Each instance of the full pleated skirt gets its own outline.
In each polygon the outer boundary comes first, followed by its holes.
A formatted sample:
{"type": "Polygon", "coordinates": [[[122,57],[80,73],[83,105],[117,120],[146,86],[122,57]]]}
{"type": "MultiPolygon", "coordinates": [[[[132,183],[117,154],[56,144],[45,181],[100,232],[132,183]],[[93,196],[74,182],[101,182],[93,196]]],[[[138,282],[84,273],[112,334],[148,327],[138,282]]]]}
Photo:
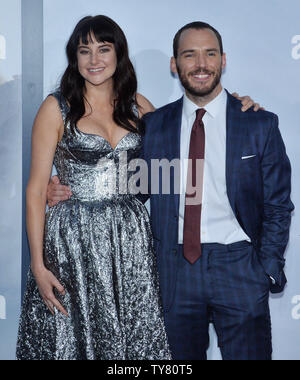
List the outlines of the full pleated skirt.
{"type": "Polygon", "coordinates": [[[56,295],[70,316],[66,317],[57,311],[54,317],[45,305],[39,293],[34,277],[30,271],[21,314],[17,348],[17,359],[22,360],[162,360],[171,359],[163,318],[156,264],[148,213],[142,203],[134,197],[125,197],[120,199],[97,202],[86,202],[71,200],[61,203],[49,211],[47,215],[45,232],[44,261],[47,267],[56,277],[67,291],[65,296],[56,295]]]}

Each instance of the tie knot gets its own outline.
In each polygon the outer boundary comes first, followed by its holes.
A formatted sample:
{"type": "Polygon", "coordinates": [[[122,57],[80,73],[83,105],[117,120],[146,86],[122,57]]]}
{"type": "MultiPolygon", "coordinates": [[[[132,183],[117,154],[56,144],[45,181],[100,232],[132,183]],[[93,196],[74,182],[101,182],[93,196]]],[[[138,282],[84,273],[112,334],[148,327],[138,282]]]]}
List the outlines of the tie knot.
{"type": "Polygon", "coordinates": [[[198,109],[196,112],[196,120],[197,122],[201,122],[206,112],[206,110],[202,108],[203,109],[198,109]]]}

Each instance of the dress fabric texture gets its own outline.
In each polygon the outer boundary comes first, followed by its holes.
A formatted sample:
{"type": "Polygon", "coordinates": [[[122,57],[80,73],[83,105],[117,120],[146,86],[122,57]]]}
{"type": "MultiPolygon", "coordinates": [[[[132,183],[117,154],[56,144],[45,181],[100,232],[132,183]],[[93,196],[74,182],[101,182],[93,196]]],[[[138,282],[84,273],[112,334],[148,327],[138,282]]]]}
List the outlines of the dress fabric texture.
{"type": "MultiPolygon", "coordinates": [[[[41,298],[33,274],[29,271],[27,288],[24,298],[20,322],[17,347],[17,360],[165,360],[171,359],[163,318],[155,256],[149,218],[146,208],[135,195],[127,193],[126,188],[134,173],[126,170],[126,163],[138,157],[141,147],[141,137],[134,133],[128,133],[114,149],[103,137],[82,132],[75,126],[75,134],[71,132],[69,123],[65,123],[65,133],[56,150],[54,161],[61,183],[70,186],[73,194],[70,200],[62,202],[48,211],[46,216],[44,246],[44,261],[46,266],[56,277],[67,291],[65,297],[55,293],[57,297],[69,314],[69,319],[56,310],[55,317],[51,314],[41,298]]],[[[58,91],[53,95],[58,101],[65,121],[68,110],[68,105],[58,91]]]]}

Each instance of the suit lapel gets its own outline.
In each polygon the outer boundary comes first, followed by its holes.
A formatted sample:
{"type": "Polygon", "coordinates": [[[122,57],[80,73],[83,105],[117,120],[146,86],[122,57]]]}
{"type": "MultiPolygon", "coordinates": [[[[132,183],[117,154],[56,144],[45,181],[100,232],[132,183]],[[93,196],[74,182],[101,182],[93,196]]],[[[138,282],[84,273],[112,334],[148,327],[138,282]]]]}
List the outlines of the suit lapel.
{"type": "Polygon", "coordinates": [[[241,107],[241,103],[234,98],[228,93],[227,112],[227,131],[226,154],[226,174],[227,192],[230,203],[233,210],[236,215],[236,194],[238,186],[239,178],[239,168],[242,155],[245,130],[243,127],[241,107]]]}
{"type": "MultiPolygon", "coordinates": [[[[175,159],[180,159],[180,155],[181,149],[180,150],[181,130],[182,119],[183,103],[183,97],[173,104],[173,108],[167,113],[165,121],[165,137],[166,157],[170,162],[175,159]]],[[[173,200],[177,217],[179,214],[179,194],[175,194],[171,190],[171,196],[173,200]]],[[[174,170],[171,173],[171,184],[174,184],[174,170]]]]}
{"type": "MultiPolygon", "coordinates": [[[[228,93],[227,110],[227,121],[226,156],[226,179],[228,196],[232,209],[236,215],[236,207],[235,202],[238,185],[239,166],[243,151],[243,145],[245,133],[243,126],[241,107],[240,101],[238,101],[228,93]]],[[[164,123],[164,128],[165,156],[170,162],[175,159],[180,159],[180,150],[181,131],[183,104],[183,98],[174,103],[172,108],[167,114],[164,123]]],[[[176,216],[179,216],[179,194],[171,194],[175,208],[176,216]]],[[[172,171],[171,178],[171,184],[174,183],[174,175],[172,171]]]]}

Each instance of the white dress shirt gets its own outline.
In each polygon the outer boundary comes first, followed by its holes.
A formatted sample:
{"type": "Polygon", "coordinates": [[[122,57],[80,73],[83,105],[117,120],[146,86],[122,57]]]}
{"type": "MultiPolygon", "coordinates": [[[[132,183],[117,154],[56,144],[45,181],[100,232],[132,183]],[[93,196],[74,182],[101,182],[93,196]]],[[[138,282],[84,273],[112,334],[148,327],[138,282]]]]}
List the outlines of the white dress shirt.
{"type": "MultiPolygon", "coordinates": [[[[201,227],[201,243],[209,243],[230,244],[244,240],[251,241],[239,224],[233,212],[227,195],[226,178],[226,125],[227,95],[224,89],[214,100],[204,107],[207,112],[203,117],[203,121],[205,129],[205,146],[204,179],[202,204],[201,227]]],[[[183,103],[183,110],[181,132],[181,187],[179,217],[179,244],[183,244],[184,213],[185,215],[185,198],[187,178],[189,152],[191,131],[196,118],[196,111],[200,108],[185,95],[183,103]]]]}

